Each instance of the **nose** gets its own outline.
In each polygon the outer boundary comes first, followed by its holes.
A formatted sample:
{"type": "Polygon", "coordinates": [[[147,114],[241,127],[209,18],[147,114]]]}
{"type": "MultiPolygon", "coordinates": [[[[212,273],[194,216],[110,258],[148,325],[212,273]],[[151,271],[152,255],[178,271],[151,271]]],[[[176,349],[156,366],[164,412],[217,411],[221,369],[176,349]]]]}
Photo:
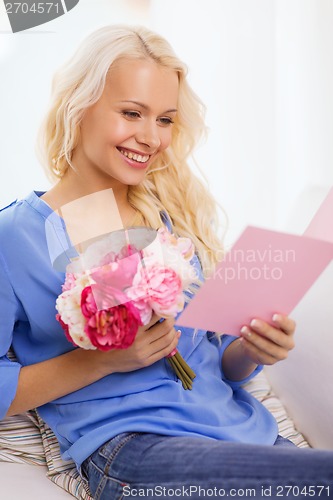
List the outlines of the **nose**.
{"type": "Polygon", "coordinates": [[[155,121],[147,120],[142,126],[136,135],[136,141],[140,144],[142,144],[148,147],[152,150],[157,150],[161,144],[161,140],[160,138],[158,126],[155,121]]]}

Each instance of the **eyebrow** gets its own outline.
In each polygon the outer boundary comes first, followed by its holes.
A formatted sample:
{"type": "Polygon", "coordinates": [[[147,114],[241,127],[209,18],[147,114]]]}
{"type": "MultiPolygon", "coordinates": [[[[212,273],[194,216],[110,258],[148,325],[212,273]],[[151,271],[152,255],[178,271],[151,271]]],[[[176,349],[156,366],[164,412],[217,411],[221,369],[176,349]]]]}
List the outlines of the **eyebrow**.
{"type": "MultiPolygon", "coordinates": [[[[149,107],[147,105],[134,100],[124,100],[119,102],[124,103],[131,103],[141,107],[146,110],[149,110],[149,107]]],[[[173,113],[177,112],[177,109],[171,109],[164,111],[164,113],[173,113]]]]}

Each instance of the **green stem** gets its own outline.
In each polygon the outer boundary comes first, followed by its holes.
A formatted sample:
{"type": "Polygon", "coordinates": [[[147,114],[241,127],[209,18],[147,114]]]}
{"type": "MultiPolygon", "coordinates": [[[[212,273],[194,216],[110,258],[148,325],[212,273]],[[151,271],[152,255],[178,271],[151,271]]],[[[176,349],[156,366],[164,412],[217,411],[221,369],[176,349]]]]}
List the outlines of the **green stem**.
{"type": "Polygon", "coordinates": [[[177,365],[175,364],[173,359],[169,357],[167,359],[171,367],[175,373],[177,377],[182,383],[182,385],[185,390],[190,389],[191,391],[192,387],[192,383],[190,383],[184,378],[182,373],[179,370],[177,365]]]}
{"type": "Polygon", "coordinates": [[[186,362],[178,351],[177,352],[173,357],[177,359],[184,370],[189,376],[192,380],[196,377],[196,375],[195,373],[186,362]]]}
{"type": "Polygon", "coordinates": [[[182,375],[183,379],[189,384],[192,386],[192,380],[186,372],[180,362],[176,355],[171,358],[171,359],[173,363],[178,369],[178,370],[182,375]]]}

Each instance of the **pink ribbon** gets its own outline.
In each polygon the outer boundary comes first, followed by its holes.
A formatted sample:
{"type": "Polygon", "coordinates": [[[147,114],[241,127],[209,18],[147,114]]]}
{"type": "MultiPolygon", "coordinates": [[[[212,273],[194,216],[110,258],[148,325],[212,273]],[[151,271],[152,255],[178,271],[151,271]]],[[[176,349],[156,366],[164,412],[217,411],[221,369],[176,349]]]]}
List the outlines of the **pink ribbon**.
{"type": "Polygon", "coordinates": [[[172,357],[173,356],[178,352],[176,348],[172,350],[171,353],[166,356],[168,358],[172,357]]]}

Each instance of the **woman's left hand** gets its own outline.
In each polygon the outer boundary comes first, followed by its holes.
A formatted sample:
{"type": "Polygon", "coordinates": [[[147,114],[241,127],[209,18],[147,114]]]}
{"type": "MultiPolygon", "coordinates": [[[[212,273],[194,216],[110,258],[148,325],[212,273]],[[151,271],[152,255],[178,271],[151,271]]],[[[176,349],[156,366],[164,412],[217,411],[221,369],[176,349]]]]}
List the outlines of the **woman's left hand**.
{"type": "Polygon", "coordinates": [[[290,318],[281,314],[274,314],[272,320],[273,326],[261,320],[257,319],[252,320],[249,326],[242,327],[241,332],[241,343],[244,354],[256,364],[272,365],[278,361],[286,359],[290,350],[294,348],[294,342],[295,322],[290,318]]]}

